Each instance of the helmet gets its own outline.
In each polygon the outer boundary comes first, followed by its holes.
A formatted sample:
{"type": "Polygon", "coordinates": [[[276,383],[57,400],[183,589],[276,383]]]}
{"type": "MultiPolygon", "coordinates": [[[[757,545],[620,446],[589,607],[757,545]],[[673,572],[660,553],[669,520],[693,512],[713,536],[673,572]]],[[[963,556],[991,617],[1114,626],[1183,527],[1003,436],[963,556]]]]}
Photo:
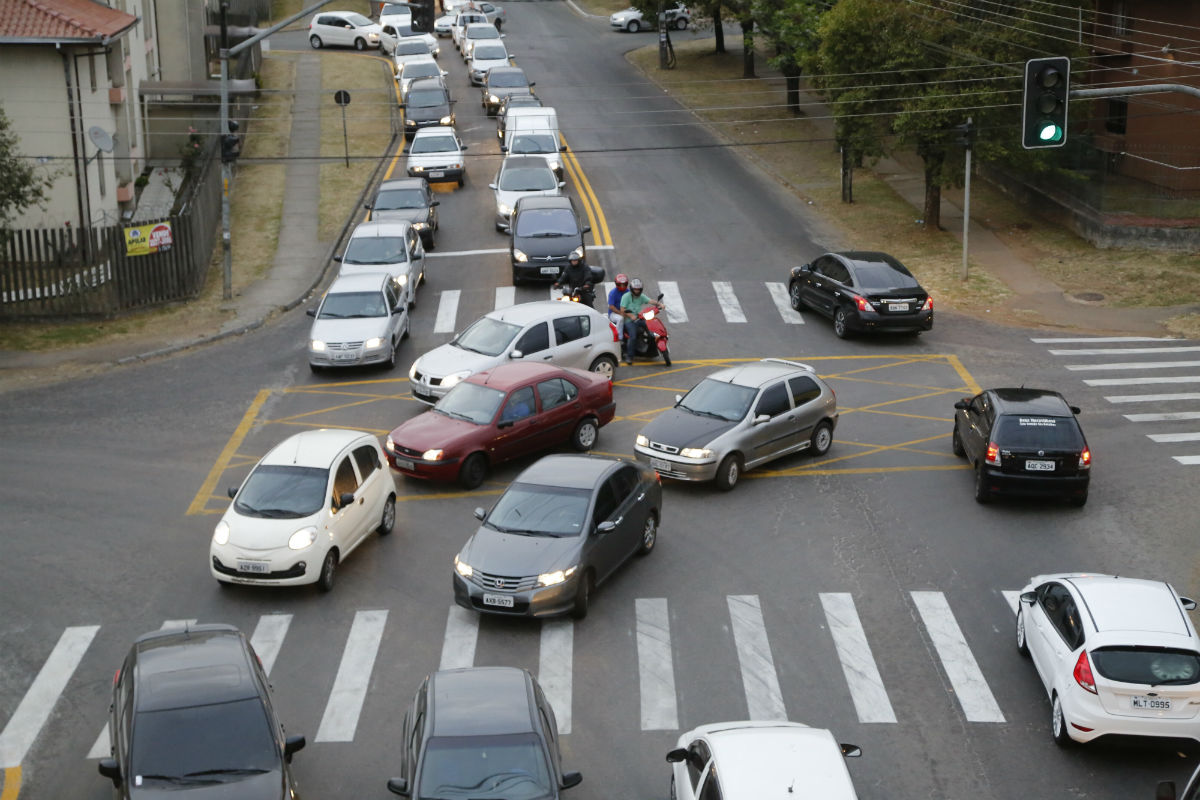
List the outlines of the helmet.
{"type": "Polygon", "coordinates": [[[574,263],[578,263],[581,259],[581,255],[573,251],[569,256],[569,262],[574,263]]]}
{"type": "Polygon", "coordinates": [[[622,287],[628,284],[629,280],[627,276],[623,272],[615,277],[615,282],[618,287],[622,287]]]}
{"type": "Polygon", "coordinates": [[[634,278],[630,283],[630,290],[638,290],[643,289],[643,283],[640,279],[634,278]]]}

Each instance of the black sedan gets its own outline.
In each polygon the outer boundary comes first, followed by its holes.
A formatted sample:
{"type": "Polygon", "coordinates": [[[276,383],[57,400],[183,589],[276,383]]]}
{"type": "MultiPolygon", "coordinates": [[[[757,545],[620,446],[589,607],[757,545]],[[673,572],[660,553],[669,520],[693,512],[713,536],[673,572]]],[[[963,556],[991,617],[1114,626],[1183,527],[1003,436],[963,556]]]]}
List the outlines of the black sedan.
{"type": "Polygon", "coordinates": [[[174,797],[191,792],[206,797],[235,797],[251,800],[282,800],[298,794],[290,769],[291,756],[305,745],[304,736],[286,737],[270,700],[267,679],[259,660],[242,633],[227,625],[196,625],[189,628],[151,632],[137,639],[115,677],[109,727],[113,755],[98,762],[99,773],[113,781],[117,796],[124,799],[174,797]]]}
{"type": "Polygon", "coordinates": [[[368,221],[407,221],[419,233],[426,248],[433,249],[438,228],[438,218],[435,209],[440,203],[433,195],[426,178],[391,179],[381,183],[373,201],[364,205],[369,212],[368,221]]]}
{"type": "Polygon", "coordinates": [[[654,470],[623,460],[596,456],[554,455],[545,457],[521,473],[488,513],[479,507],[474,514],[483,523],[454,559],[453,582],[456,603],[482,612],[539,617],[568,612],[578,619],[586,616],[592,591],[634,554],[646,555],[654,548],[661,519],[661,482],[654,470]]]}
{"type": "Polygon", "coordinates": [[[582,259],[586,256],[583,234],[591,231],[590,225],[581,222],[572,198],[565,196],[532,196],[519,199],[512,214],[510,248],[513,283],[517,284],[526,279],[556,279],[573,253],[582,259]]]}
{"type": "Polygon", "coordinates": [[[517,95],[532,94],[534,83],[528,81],[524,72],[521,68],[513,66],[497,66],[489,69],[483,81],[481,89],[481,102],[488,116],[495,116],[502,101],[508,96],[517,95]]]}
{"type": "Polygon", "coordinates": [[[835,335],[843,339],[857,332],[882,331],[905,331],[915,333],[931,330],[933,323],[933,306],[931,298],[905,266],[892,256],[878,252],[853,251],[826,254],[791,270],[788,287],[791,305],[796,311],[809,308],[832,319],[835,335]]]}

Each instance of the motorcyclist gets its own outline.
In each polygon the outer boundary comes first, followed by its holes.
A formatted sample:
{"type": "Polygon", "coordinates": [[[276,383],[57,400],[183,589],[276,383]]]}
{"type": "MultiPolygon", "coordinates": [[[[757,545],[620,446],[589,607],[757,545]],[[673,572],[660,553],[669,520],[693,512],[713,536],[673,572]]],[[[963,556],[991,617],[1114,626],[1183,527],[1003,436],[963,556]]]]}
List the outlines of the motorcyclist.
{"type": "Polygon", "coordinates": [[[658,308],[662,307],[660,303],[645,296],[643,283],[638,277],[629,282],[629,292],[621,298],[621,308],[624,318],[623,329],[626,337],[625,350],[625,364],[632,364],[635,353],[637,340],[639,333],[646,330],[645,322],[640,316],[641,311],[648,305],[652,305],[658,308]]]}
{"type": "Polygon", "coordinates": [[[580,289],[581,302],[589,306],[594,306],[594,297],[591,268],[583,261],[582,256],[575,252],[572,252],[568,261],[556,279],[553,285],[556,290],[565,286],[564,293],[568,294],[573,293],[576,289],[580,289]]]}
{"type": "Polygon", "coordinates": [[[616,325],[619,331],[623,331],[623,324],[625,320],[621,310],[621,299],[629,292],[628,283],[628,276],[622,273],[617,275],[615,279],[615,288],[610,291],[608,295],[608,314],[611,322],[616,325]]]}

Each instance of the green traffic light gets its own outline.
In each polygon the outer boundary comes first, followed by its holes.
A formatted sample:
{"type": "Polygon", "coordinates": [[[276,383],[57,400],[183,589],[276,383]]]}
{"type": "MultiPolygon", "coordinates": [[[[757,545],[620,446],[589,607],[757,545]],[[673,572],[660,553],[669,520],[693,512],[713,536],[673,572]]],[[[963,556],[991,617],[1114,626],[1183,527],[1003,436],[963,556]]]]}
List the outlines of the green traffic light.
{"type": "Polygon", "coordinates": [[[1063,136],[1063,131],[1058,125],[1051,122],[1044,122],[1039,129],[1039,139],[1044,142],[1057,142],[1062,140],[1063,136]]]}

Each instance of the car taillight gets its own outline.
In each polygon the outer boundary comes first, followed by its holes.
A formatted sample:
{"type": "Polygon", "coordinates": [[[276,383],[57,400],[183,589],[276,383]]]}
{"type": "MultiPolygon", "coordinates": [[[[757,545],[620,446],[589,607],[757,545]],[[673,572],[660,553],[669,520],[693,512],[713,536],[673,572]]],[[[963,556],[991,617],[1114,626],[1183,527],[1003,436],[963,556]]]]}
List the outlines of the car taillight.
{"type": "Polygon", "coordinates": [[[920,311],[932,311],[933,307],[932,298],[928,296],[920,311]]]}
{"type": "Polygon", "coordinates": [[[1098,694],[1095,685],[1086,649],[1080,653],[1073,672],[1073,676],[1077,683],[1084,689],[1094,694],[1098,694]]]}
{"type": "Polygon", "coordinates": [[[988,465],[997,466],[1001,466],[1000,454],[999,449],[997,444],[993,442],[989,442],[985,457],[985,461],[988,465]]]}
{"type": "Polygon", "coordinates": [[[610,328],[612,332],[613,342],[619,342],[619,335],[618,330],[615,324],[610,321],[610,328]]]}
{"type": "Polygon", "coordinates": [[[858,296],[853,297],[859,311],[868,311],[872,310],[872,306],[864,297],[858,296]]]}
{"type": "Polygon", "coordinates": [[[1092,458],[1090,451],[1090,449],[1085,448],[1081,453],[1079,457],[1078,464],[1078,469],[1090,469],[1092,458]]]}

